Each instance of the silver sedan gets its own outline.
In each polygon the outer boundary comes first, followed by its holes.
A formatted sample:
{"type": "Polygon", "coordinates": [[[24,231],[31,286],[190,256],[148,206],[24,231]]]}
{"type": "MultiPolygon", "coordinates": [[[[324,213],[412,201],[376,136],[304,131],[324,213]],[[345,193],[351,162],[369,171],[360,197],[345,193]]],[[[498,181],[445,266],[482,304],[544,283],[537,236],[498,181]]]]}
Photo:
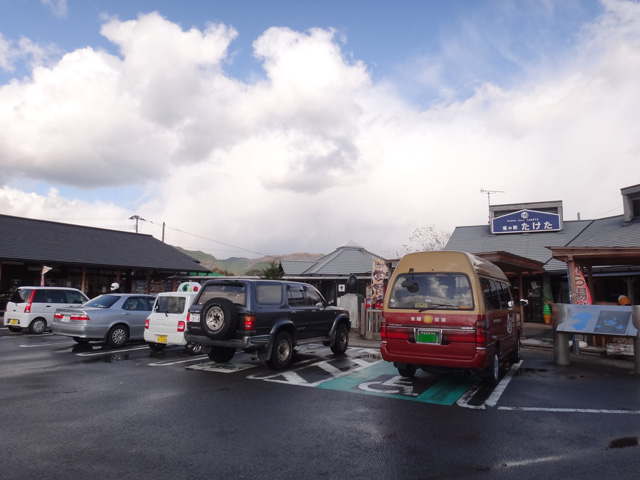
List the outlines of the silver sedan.
{"type": "Polygon", "coordinates": [[[54,334],[69,336],[79,343],[85,343],[93,340],[106,341],[110,347],[115,348],[121,347],[130,340],[143,340],[145,321],[151,311],[155,299],[153,295],[135,294],[103,294],[77,307],[57,309],[51,328],[54,334]]]}

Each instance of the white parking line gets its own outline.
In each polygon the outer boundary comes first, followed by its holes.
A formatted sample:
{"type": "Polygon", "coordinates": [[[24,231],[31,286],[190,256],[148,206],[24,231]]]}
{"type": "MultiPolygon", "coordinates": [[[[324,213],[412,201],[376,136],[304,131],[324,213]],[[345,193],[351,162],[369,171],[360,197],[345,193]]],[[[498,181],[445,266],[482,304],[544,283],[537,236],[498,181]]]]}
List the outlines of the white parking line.
{"type": "Polygon", "coordinates": [[[91,356],[104,355],[134,351],[145,349],[148,349],[148,346],[144,345],[144,346],[137,347],[125,349],[111,349],[103,350],[96,352],[77,353],[76,356],[91,356]]]}
{"type": "Polygon", "coordinates": [[[65,341],[67,342],[50,342],[38,344],[25,344],[19,345],[19,347],[24,348],[28,348],[45,346],[56,345],[71,345],[75,344],[75,342],[71,342],[65,341]]]}
{"type": "Polygon", "coordinates": [[[198,356],[194,356],[187,359],[182,360],[170,361],[160,362],[156,362],[148,364],[148,366],[166,366],[178,364],[191,362],[196,361],[200,361],[209,357],[206,355],[200,355],[198,356]]]}
{"type": "Polygon", "coordinates": [[[482,385],[478,384],[471,388],[462,396],[457,400],[456,404],[461,407],[472,409],[485,409],[488,407],[494,407],[513,377],[521,367],[523,360],[511,366],[509,370],[487,399],[482,405],[469,405],[469,402],[482,387],[482,385]]]}
{"type": "Polygon", "coordinates": [[[511,407],[503,406],[498,408],[498,410],[509,411],[545,412],[556,413],[567,413],[610,414],[619,414],[640,415],[640,410],[620,410],[598,409],[563,408],[543,407],[511,407]]]}

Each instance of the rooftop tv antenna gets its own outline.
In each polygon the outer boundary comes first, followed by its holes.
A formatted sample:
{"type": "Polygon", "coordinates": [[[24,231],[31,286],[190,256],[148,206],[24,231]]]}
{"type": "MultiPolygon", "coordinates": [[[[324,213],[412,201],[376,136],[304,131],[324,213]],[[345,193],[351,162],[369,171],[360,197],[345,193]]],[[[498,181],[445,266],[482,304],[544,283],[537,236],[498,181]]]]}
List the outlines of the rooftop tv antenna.
{"type": "MultiPolygon", "coordinates": [[[[489,213],[491,204],[490,200],[491,194],[500,193],[505,193],[505,191],[487,190],[481,188],[480,191],[481,194],[486,194],[488,199],[489,213]]],[[[489,224],[491,220],[490,212],[489,215],[489,224]]]]}

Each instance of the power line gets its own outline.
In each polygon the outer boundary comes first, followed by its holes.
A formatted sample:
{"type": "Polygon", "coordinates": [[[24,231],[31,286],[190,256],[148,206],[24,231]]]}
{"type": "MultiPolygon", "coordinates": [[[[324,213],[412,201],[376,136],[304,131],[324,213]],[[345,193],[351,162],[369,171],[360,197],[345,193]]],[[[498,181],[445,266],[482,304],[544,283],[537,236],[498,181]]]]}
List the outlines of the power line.
{"type": "Polygon", "coordinates": [[[174,231],[178,232],[198,238],[213,242],[233,248],[236,250],[239,250],[264,256],[264,253],[255,251],[234,245],[213,239],[195,234],[188,232],[175,228],[167,226],[164,222],[161,224],[148,219],[144,219],[135,215],[131,218],[137,217],[141,220],[156,225],[160,225],[164,228],[168,228],[174,231]]]}

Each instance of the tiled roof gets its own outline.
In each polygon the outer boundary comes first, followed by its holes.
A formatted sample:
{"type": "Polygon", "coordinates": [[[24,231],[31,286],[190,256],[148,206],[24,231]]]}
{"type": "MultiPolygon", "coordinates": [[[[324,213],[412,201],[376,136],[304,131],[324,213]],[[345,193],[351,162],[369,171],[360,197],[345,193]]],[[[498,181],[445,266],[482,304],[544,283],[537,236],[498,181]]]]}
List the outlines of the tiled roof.
{"type": "Polygon", "coordinates": [[[524,257],[543,262],[547,271],[563,271],[567,269],[565,264],[551,257],[551,251],[548,247],[568,246],[575,247],[640,247],[640,221],[625,222],[624,217],[620,215],[596,220],[587,220],[567,221],[563,222],[563,230],[559,232],[520,234],[502,234],[494,235],[490,233],[489,225],[457,227],[446,246],[445,250],[458,250],[474,253],[488,251],[504,251],[524,257]]]}
{"type": "Polygon", "coordinates": [[[625,222],[624,217],[622,215],[595,220],[583,231],[575,238],[571,242],[568,246],[575,247],[640,247],[640,220],[636,220],[631,222],[625,222]]]}
{"type": "Polygon", "coordinates": [[[489,225],[461,227],[456,227],[444,250],[458,250],[473,253],[489,251],[504,251],[541,262],[545,264],[545,271],[567,270],[565,264],[551,258],[551,250],[545,247],[554,246],[565,246],[592,222],[586,221],[565,221],[561,232],[546,232],[523,234],[491,234],[489,225]]]}
{"type": "Polygon", "coordinates": [[[140,234],[17,217],[4,215],[0,215],[0,261],[22,261],[44,263],[48,262],[92,266],[103,266],[115,268],[134,268],[194,272],[205,272],[209,271],[187,255],[149,235],[140,234]]]}
{"type": "Polygon", "coordinates": [[[282,261],[281,264],[284,271],[285,277],[297,276],[302,277],[343,276],[347,277],[352,274],[359,275],[371,275],[373,264],[373,259],[383,259],[383,258],[368,251],[362,247],[349,244],[345,244],[316,262],[312,262],[306,269],[301,271],[300,266],[291,261],[282,261]]]}

